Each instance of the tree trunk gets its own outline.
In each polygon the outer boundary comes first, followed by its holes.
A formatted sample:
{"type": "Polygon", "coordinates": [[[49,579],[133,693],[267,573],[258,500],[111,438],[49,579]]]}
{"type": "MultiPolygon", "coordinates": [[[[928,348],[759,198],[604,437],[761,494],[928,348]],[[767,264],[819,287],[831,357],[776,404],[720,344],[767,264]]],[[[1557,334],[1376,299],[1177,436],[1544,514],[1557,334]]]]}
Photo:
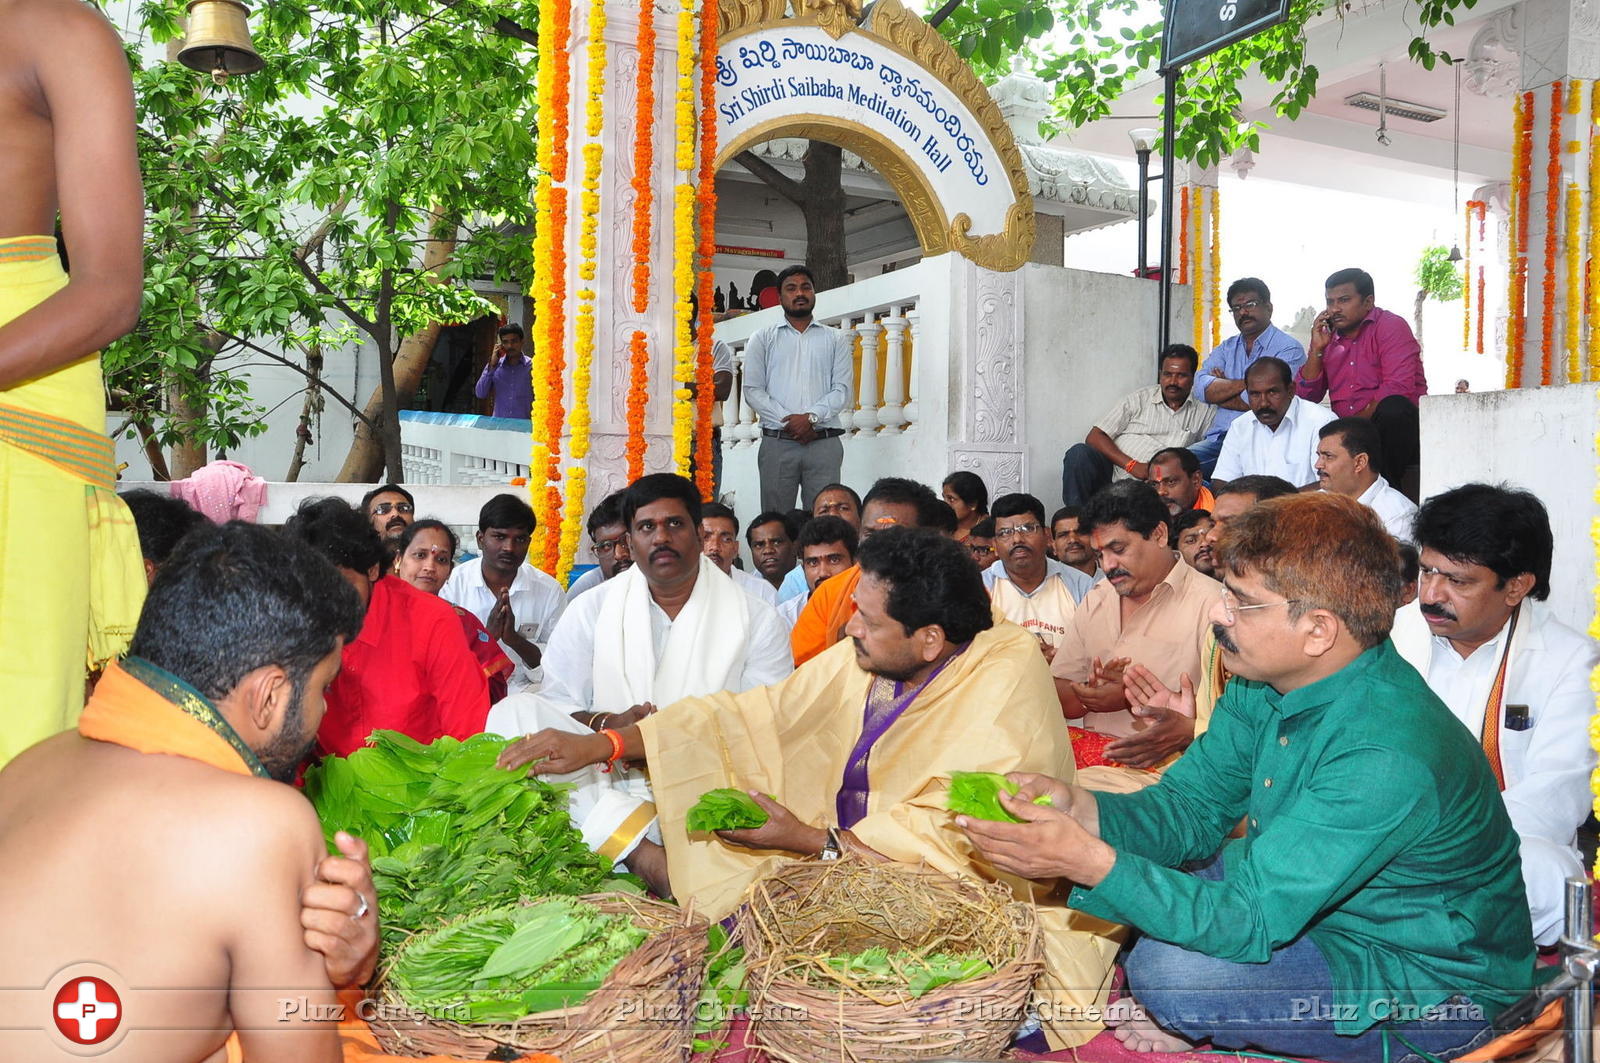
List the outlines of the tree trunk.
{"type": "Polygon", "coordinates": [[[1421,288],[1417,293],[1414,306],[1414,335],[1420,347],[1423,334],[1423,309],[1428,293],[1427,288],[1421,288]]]}
{"type": "MultiPolygon", "coordinates": [[[[191,438],[187,438],[173,446],[171,459],[168,465],[171,479],[185,479],[209,462],[206,445],[191,438]]],[[[168,409],[173,420],[195,424],[203,423],[207,412],[205,402],[195,403],[176,386],[169,386],[167,390],[168,409]]],[[[203,342],[210,353],[197,375],[202,379],[208,378],[211,361],[224,344],[224,337],[215,332],[207,332],[203,342]]]]}
{"type": "Polygon", "coordinates": [[[314,413],[321,408],[321,398],[319,393],[320,375],[324,363],[321,345],[316,345],[307,350],[307,367],[310,373],[302,410],[297,424],[295,444],[290,465],[285,477],[285,482],[296,482],[304,464],[305,448],[312,438],[312,422],[314,413]]]}
{"type": "MultiPolygon", "coordinates": [[[[434,322],[402,341],[392,366],[391,373],[397,409],[412,399],[420,386],[442,328],[441,323],[434,322]]],[[[358,423],[350,451],[337,478],[338,482],[379,482],[387,462],[383,438],[366,423],[358,423]]],[[[388,429],[385,410],[382,386],[374,390],[363,410],[365,416],[388,429]]],[[[390,482],[403,482],[400,467],[390,464],[390,482]]],[[[399,425],[397,414],[392,422],[397,436],[399,425]]]]}
{"type": "Polygon", "coordinates": [[[792,180],[749,150],[736,156],[737,162],[799,208],[806,227],[807,241],[806,264],[813,272],[815,285],[820,290],[841,287],[849,281],[847,263],[844,223],[846,199],[842,184],[842,148],[829,143],[811,140],[804,162],[804,175],[801,181],[792,180]]]}

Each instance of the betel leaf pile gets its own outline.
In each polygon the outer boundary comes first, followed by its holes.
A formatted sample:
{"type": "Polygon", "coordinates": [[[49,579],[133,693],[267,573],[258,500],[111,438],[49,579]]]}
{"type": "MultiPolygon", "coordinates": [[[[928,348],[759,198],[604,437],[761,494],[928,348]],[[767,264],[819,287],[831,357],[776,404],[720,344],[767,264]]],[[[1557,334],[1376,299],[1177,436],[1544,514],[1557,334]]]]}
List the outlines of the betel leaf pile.
{"type": "Polygon", "coordinates": [[[989,974],[995,969],[980,953],[934,953],[926,955],[910,950],[892,951],[885,947],[873,947],[854,954],[828,957],[825,963],[838,975],[865,989],[904,989],[914,998],[920,997],[935,988],[989,974]]]}
{"type": "Polygon", "coordinates": [[[687,833],[708,832],[723,830],[753,829],[764,825],[769,819],[768,813],[745,791],[735,788],[719,788],[704,792],[686,814],[685,829],[687,833]]]}
{"type": "Polygon", "coordinates": [[[510,905],[522,898],[590,893],[609,877],[609,864],[587,847],[568,816],[566,788],[517,771],[500,770],[494,763],[509,741],[494,735],[477,735],[463,742],[446,736],[427,746],[395,731],[375,730],[368,745],[346,758],[329,757],[306,772],[305,788],[329,840],[338,829],[365,839],[370,849],[386,956],[409,936],[470,912],[510,905]]]}
{"type": "MultiPolygon", "coordinates": [[[[1021,821],[1005,809],[1000,803],[998,795],[1002,789],[1009,795],[1015,796],[1019,787],[998,773],[952,771],[947,806],[952,811],[986,820],[1016,823],[1021,821]]],[[[1033,804],[1048,806],[1052,804],[1050,796],[1046,794],[1034,799],[1033,804]]]]}
{"type": "Polygon", "coordinates": [[[389,980],[405,1003],[436,1017],[479,1023],[511,1022],[529,1015],[578,1005],[593,992],[621,959],[638,948],[648,934],[622,915],[608,914],[574,898],[552,898],[527,906],[507,906],[466,915],[410,939],[397,952],[389,980]]]}

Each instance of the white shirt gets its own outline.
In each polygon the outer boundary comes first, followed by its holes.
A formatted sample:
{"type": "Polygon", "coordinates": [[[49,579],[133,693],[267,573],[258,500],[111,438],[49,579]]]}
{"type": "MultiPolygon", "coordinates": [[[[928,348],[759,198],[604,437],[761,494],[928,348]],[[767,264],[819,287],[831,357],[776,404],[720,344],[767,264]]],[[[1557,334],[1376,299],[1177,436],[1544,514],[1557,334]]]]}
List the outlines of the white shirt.
{"type": "Polygon", "coordinates": [[[785,320],[756,332],[745,345],[743,391],[746,403],[757,412],[762,428],[779,430],[788,415],[814,413],[819,428],[839,428],[838,414],[848,406],[852,387],[854,362],[851,336],[837,329],[813,322],[802,332],[785,320]]]}
{"type": "Polygon", "coordinates": [[[1236,419],[1226,433],[1213,475],[1216,480],[1230,481],[1245,475],[1271,475],[1280,477],[1298,488],[1317,480],[1314,468],[1320,427],[1336,419],[1336,415],[1328,409],[1295,396],[1275,431],[1271,430],[1252,414],[1236,419]]]}
{"type": "Polygon", "coordinates": [[[996,561],[983,571],[983,580],[995,606],[1010,620],[1054,646],[1058,646],[1078,605],[1094,581],[1079,570],[1047,557],[1045,578],[1032,592],[1024,592],[1004,570],[1003,560],[996,561]]]}
{"type": "MultiPolygon", "coordinates": [[[[525,562],[519,569],[510,590],[510,604],[518,632],[543,652],[566,605],[566,596],[558,582],[552,577],[525,562]]],[[[443,599],[470,612],[485,625],[496,600],[482,577],[482,557],[458,564],[440,594],[443,599]]],[[[508,682],[509,691],[515,692],[538,684],[542,678],[542,669],[530,668],[517,652],[502,641],[500,646],[516,667],[508,682]]]]}
{"type": "Polygon", "coordinates": [[[1414,518],[1418,508],[1410,499],[1389,484],[1384,477],[1379,476],[1357,500],[1374,511],[1392,536],[1399,540],[1407,541],[1411,538],[1414,518]]]}
{"type": "Polygon", "coordinates": [[[809,595],[803,594],[784,599],[777,605],[777,613],[779,617],[791,631],[797,622],[799,615],[809,600],[809,595]]]}
{"type": "Polygon", "coordinates": [[[581,594],[602,584],[606,580],[598,565],[583,573],[566,591],[566,602],[569,604],[581,594]]]}
{"type": "Polygon", "coordinates": [[[737,567],[732,567],[729,573],[736,585],[749,594],[775,607],[778,603],[777,590],[763,577],[748,572],[737,567]]]}
{"type": "MultiPolygon", "coordinates": [[[[606,647],[597,646],[596,625],[606,597],[616,586],[615,581],[608,581],[597,591],[580,596],[564,613],[549,641],[543,694],[558,702],[592,711],[594,694],[593,678],[597,651],[603,667],[606,647]]],[[[737,685],[727,688],[734,693],[777,682],[792,673],[793,665],[788,633],[772,607],[761,601],[751,601],[747,652],[737,685]]],[[[653,600],[650,604],[650,625],[657,660],[664,652],[672,621],[653,600]]],[[[600,711],[621,711],[629,706],[610,706],[600,711]]]]}

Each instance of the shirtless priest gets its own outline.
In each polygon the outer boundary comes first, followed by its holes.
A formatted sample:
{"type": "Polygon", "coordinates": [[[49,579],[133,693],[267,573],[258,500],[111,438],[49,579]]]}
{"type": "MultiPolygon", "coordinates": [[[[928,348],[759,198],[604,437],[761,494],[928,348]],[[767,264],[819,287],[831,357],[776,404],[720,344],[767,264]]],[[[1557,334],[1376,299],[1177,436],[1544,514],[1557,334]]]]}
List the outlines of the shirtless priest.
{"type": "MultiPolygon", "coordinates": [[[[325,689],[339,669],[341,646],[361,625],[357,595],[325,559],[267,528],[236,523],[191,535],[153,583],[126,659],[106,670],[77,727],[22,752],[0,775],[0,984],[0,1054],[5,1061],[66,1058],[91,1046],[129,1063],[217,1063],[239,1050],[254,1063],[313,1063],[340,1059],[330,972],[306,927],[336,913],[300,910],[323,885],[315,883],[324,840],[311,806],[289,785],[318,728],[325,689]]],[[[335,918],[377,930],[369,880],[357,905],[335,918]]]]}
{"type": "MultiPolygon", "coordinates": [[[[1073,774],[1070,743],[1045,663],[1034,637],[1008,621],[995,625],[981,576],[963,547],[930,530],[890,528],[863,542],[858,557],[861,573],[846,639],[827,649],[782,682],[741,693],[727,692],[685,698],[616,731],[625,758],[649,764],[674,893],[715,920],[732,912],[749,882],[788,854],[814,856],[835,845],[872,858],[928,864],[950,873],[994,878],[951,824],[947,795],[951,771],[1030,771],[1073,774]],[[691,837],[683,830],[686,813],[705,790],[731,785],[747,788],[772,816],[760,829],[691,837]]],[[[1101,1027],[1085,1018],[1103,1003],[1120,928],[1045,902],[1039,908],[1047,945],[1046,985],[1058,1005],[1046,1018],[1046,1034],[1057,1049],[1085,1042],[1101,1027]]],[[[614,759],[612,739],[548,729],[514,743],[501,758],[505,767],[535,763],[536,772],[565,772],[614,759]]],[[[1000,876],[1021,898],[1043,893],[1022,878],[1000,876]]]]}

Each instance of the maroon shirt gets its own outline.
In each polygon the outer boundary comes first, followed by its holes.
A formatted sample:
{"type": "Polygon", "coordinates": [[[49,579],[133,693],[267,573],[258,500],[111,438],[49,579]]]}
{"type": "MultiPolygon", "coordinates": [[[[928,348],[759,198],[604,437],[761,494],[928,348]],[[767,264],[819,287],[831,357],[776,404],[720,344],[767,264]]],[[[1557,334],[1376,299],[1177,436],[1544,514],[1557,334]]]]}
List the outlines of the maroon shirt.
{"type": "Polygon", "coordinates": [[[1355,415],[1365,407],[1391,395],[1401,395],[1415,405],[1428,390],[1420,355],[1420,347],[1404,317],[1375,306],[1349,336],[1334,334],[1323,354],[1323,374],[1307,380],[1303,366],[1296,374],[1297,394],[1309,402],[1320,402],[1325,394],[1330,395],[1330,406],[1340,417],[1355,415]]]}

